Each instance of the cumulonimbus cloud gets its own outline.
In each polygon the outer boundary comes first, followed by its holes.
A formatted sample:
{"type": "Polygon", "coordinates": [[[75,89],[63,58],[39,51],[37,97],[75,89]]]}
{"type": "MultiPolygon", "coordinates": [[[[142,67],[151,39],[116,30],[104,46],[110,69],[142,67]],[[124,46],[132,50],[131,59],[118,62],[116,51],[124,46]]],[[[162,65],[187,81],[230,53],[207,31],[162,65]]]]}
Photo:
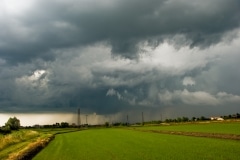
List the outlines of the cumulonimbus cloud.
{"type": "Polygon", "coordinates": [[[26,1],[26,7],[17,3],[13,6],[6,1],[1,9],[0,24],[0,29],[5,31],[0,33],[0,57],[14,62],[30,60],[37,57],[47,60],[53,60],[55,55],[48,53],[54,49],[90,45],[99,42],[105,41],[111,46],[113,54],[121,55],[128,58],[136,57],[141,50],[138,44],[142,42],[147,42],[151,46],[157,46],[165,41],[172,43],[176,46],[189,45],[187,46],[204,48],[222,41],[226,33],[239,27],[240,14],[239,1],[235,0],[228,1],[222,0],[203,1],[199,2],[190,0],[151,0],[147,2],[143,0],[134,0],[130,1],[124,0],[102,0],[98,1],[94,0],[86,1],[85,0],[58,1],[35,0],[34,2],[26,1]]]}
{"type": "Polygon", "coordinates": [[[145,108],[150,110],[159,107],[161,110],[170,106],[179,112],[178,107],[185,106],[190,108],[206,106],[221,106],[221,111],[230,112],[226,105],[233,106],[230,111],[235,113],[240,93],[239,84],[240,78],[239,67],[239,42],[240,2],[236,0],[227,1],[223,0],[200,1],[186,0],[151,0],[147,1],[141,0],[72,0],[66,1],[26,0],[22,2],[15,0],[2,0],[0,4],[0,29],[5,32],[0,32],[0,111],[7,112],[33,112],[50,111],[69,112],[79,107],[87,112],[100,112],[104,114],[121,112],[133,109],[139,110],[145,108]]]}

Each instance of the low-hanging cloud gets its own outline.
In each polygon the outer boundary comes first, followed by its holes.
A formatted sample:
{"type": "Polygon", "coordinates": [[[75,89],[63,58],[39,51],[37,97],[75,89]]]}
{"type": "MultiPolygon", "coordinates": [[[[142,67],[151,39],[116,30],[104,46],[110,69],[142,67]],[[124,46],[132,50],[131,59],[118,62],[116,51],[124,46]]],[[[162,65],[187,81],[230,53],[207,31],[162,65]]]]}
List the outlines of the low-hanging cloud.
{"type": "Polygon", "coordinates": [[[215,95],[202,91],[190,92],[186,89],[183,90],[177,90],[173,92],[166,91],[163,93],[159,93],[159,98],[162,103],[167,104],[173,104],[175,100],[176,101],[179,102],[179,101],[184,104],[191,105],[208,105],[210,106],[225,105],[234,103],[237,104],[240,102],[240,96],[226,93],[227,92],[220,92],[215,95]]]}

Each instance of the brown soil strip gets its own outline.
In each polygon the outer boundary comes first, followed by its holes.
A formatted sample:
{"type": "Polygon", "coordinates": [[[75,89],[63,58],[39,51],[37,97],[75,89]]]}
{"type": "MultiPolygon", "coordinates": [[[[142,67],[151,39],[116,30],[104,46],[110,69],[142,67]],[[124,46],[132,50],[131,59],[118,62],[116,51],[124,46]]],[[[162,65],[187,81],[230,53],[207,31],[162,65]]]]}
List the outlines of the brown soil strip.
{"type": "Polygon", "coordinates": [[[164,134],[179,135],[189,136],[198,137],[215,138],[222,139],[239,140],[240,140],[240,135],[232,134],[228,134],[216,133],[212,133],[196,132],[191,132],[175,131],[169,131],[153,130],[144,130],[136,129],[132,129],[132,130],[144,132],[148,132],[164,134]]]}

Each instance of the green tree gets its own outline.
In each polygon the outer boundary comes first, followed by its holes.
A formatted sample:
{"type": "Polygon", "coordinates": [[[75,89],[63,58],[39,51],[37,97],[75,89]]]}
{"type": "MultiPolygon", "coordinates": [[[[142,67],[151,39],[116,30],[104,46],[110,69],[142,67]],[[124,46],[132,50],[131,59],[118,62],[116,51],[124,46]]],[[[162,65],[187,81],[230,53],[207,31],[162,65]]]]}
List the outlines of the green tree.
{"type": "Polygon", "coordinates": [[[61,122],[61,128],[65,128],[69,127],[69,123],[65,122],[61,122]]]}
{"type": "Polygon", "coordinates": [[[185,122],[189,121],[189,118],[187,117],[182,117],[182,121],[185,122]]]}
{"type": "Polygon", "coordinates": [[[195,121],[198,119],[196,117],[191,117],[193,118],[190,120],[195,121]]]}
{"type": "Polygon", "coordinates": [[[178,117],[177,120],[177,122],[182,122],[182,118],[178,117]]]}
{"type": "Polygon", "coordinates": [[[105,122],[105,127],[109,127],[109,122],[105,122]]]}
{"type": "Polygon", "coordinates": [[[20,127],[20,120],[15,117],[11,118],[11,116],[5,124],[5,126],[10,128],[12,130],[18,130],[20,127]]]}
{"type": "Polygon", "coordinates": [[[11,133],[11,130],[9,126],[5,126],[1,128],[0,129],[0,134],[6,134],[11,133]]]}

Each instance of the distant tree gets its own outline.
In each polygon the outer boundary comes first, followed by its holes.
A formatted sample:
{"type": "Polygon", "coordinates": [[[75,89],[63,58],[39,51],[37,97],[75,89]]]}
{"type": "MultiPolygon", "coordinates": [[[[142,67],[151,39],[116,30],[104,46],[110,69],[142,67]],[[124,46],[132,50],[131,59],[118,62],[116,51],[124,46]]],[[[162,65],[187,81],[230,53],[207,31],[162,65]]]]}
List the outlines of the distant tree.
{"type": "Polygon", "coordinates": [[[168,123],[173,122],[177,122],[177,120],[175,119],[166,119],[165,122],[168,123]]]}
{"type": "Polygon", "coordinates": [[[206,120],[206,119],[203,115],[202,117],[201,115],[200,120],[206,120]]]}
{"type": "Polygon", "coordinates": [[[207,118],[203,116],[202,117],[201,115],[200,120],[204,121],[205,120],[210,120],[210,118],[207,118]]]}
{"type": "Polygon", "coordinates": [[[43,125],[43,128],[52,128],[54,126],[52,125],[43,125]]]}
{"type": "Polygon", "coordinates": [[[228,116],[224,115],[226,116],[220,116],[224,119],[229,119],[228,116]]]}
{"type": "Polygon", "coordinates": [[[61,122],[61,128],[65,128],[69,127],[69,123],[65,122],[61,122]]]}
{"type": "Polygon", "coordinates": [[[165,122],[168,123],[171,121],[169,119],[165,119],[165,122]]]}
{"type": "Polygon", "coordinates": [[[239,113],[236,114],[238,119],[239,117],[240,119],[240,114],[239,113]]]}
{"type": "Polygon", "coordinates": [[[109,127],[109,122],[105,122],[105,126],[108,127],[109,127]]]}
{"type": "MultiPolygon", "coordinates": [[[[115,126],[121,126],[123,124],[120,122],[116,122],[111,125],[115,126]]],[[[108,126],[110,124],[106,124],[109,122],[105,122],[105,126],[108,126]]]]}
{"type": "Polygon", "coordinates": [[[178,122],[182,122],[182,118],[180,117],[179,117],[175,120],[178,122]]]}
{"type": "Polygon", "coordinates": [[[185,122],[189,121],[189,118],[187,117],[182,117],[182,121],[185,122]]]}
{"type": "Polygon", "coordinates": [[[5,127],[8,127],[12,130],[18,130],[20,127],[20,120],[15,117],[11,118],[11,116],[5,124],[5,127]]]}
{"type": "Polygon", "coordinates": [[[193,118],[190,120],[195,121],[198,119],[196,117],[191,117],[193,118]]]}

